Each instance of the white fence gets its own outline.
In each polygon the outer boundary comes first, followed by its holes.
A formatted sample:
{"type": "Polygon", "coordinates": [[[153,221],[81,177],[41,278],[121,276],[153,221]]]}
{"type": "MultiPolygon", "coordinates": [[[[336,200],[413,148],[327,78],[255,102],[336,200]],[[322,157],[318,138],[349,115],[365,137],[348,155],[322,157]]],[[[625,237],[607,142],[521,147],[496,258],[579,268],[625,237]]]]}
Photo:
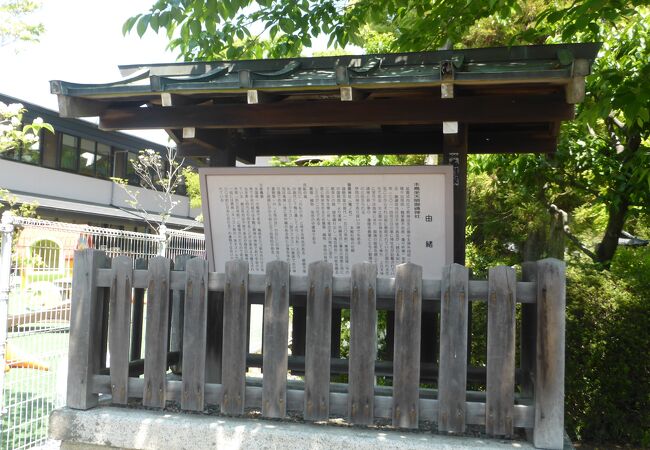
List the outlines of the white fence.
{"type": "Polygon", "coordinates": [[[47,439],[47,418],[53,409],[64,404],[67,373],[67,359],[73,251],[86,248],[102,249],[110,256],[127,255],[134,259],[163,255],[172,259],[180,253],[203,257],[205,253],[204,234],[165,229],[161,234],[148,234],[11,216],[5,213],[2,222],[2,245],[0,249],[0,326],[0,450],[31,448],[47,439]]]}

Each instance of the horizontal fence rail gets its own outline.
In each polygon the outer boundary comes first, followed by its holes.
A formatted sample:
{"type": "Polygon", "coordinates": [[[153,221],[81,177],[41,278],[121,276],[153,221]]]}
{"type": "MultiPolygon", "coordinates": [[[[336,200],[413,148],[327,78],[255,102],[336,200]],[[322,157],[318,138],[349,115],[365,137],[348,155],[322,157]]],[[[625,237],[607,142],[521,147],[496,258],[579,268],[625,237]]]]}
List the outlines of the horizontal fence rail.
{"type": "Polygon", "coordinates": [[[135,265],[129,257],[108,258],[102,251],[84,250],[76,253],[74,270],[67,406],[84,410],[98,405],[99,395],[110,394],[112,403],[121,404],[140,399],[144,406],[162,408],[170,401],[179,402],[182,410],[203,411],[207,405],[218,405],[223,414],[242,415],[250,407],[261,411],[262,417],[284,418],[293,412],[312,422],[341,417],[356,425],[371,425],[377,420],[388,420],[396,428],[418,429],[424,421],[437,423],[439,432],[464,433],[469,425],[480,425],[491,436],[513,436],[516,428],[531,429],[536,447],[563,448],[564,313],[564,263],[549,258],[525,267],[525,281],[517,281],[514,268],[492,267],[486,281],[469,280],[469,270],[455,263],[443,269],[441,280],[422,279],[422,267],[408,263],[397,266],[395,278],[377,277],[377,268],[370,263],[355,264],[349,277],[333,277],[331,264],[323,261],[311,263],[306,276],[291,276],[287,262],[269,262],[265,274],[251,274],[245,261],[228,261],[224,273],[210,273],[203,258],[176,257],[175,262],[159,256],[148,261],[147,267],[135,265]],[[484,301],[487,308],[487,367],[469,367],[467,353],[469,305],[484,301]],[[378,360],[377,313],[383,310],[392,312],[392,360],[378,360]],[[289,354],[290,307],[305,308],[304,354],[289,354]],[[251,310],[251,305],[263,304],[263,354],[249,354],[248,342],[251,310]],[[340,309],[349,310],[349,356],[343,359],[333,347],[340,341],[340,309]],[[422,362],[420,347],[426,333],[435,333],[439,343],[438,362],[422,362]],[[517,303],[522,303],[528,316],[533,308],[536,322],[522,320],[520,365],[515,359],[517,303]],[[422,311],[439,312],[439,329],[433,331],[422,327],[422,311]],[[247,377],[247,367],[262,367],[262,379],[247,377]],[[392,379],[392,386],[376,386],[377,376],[392,379]],[[347,374],[347,383],[332,383],[333,374],[347,374]],[[485,391],[468,390],[468,382],[483,383],[485,391]],[[290,369],[304,375],[301,380],[288,379],[290,369]],[[170,367],[177,378],[167,375],[170,367]],[[141,300],[146,295],[146,311],[141,300]]]}

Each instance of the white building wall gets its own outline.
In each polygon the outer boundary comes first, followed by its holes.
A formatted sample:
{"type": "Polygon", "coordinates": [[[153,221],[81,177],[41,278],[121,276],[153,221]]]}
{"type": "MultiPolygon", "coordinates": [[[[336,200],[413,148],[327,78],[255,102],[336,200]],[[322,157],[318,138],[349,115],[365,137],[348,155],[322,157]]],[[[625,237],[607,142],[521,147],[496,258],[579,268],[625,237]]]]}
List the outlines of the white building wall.
{"type": "MultiPolygon", "coordinates": [[[[44,196],[76,201],[92,203],[123,208],[131,208],[126,201],[128,197],[122,188],[109,181],[42,167],[0,159],[0,188],[7,189],[12,192],[21,193],[37,196],[44,196]]],[[[150,213],[159,213],[163,210],[154,192],[141,188],[129,186],[129,189],[140,192],[138,198],[142,206],[150,213]]],[[[174,197],[179,203],[173,211],[174,216],[194,218],[201,212],[198,208],[191,209],[187,197],[175,195],[174,197]]]]}

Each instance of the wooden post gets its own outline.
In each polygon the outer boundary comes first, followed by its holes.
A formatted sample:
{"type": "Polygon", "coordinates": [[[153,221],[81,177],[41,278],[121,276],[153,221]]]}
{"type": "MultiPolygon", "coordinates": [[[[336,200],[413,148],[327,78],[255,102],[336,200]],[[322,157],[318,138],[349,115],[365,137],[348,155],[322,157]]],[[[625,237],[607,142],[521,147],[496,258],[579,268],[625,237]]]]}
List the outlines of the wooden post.
{"type": "Polygon", "coordinates": [[[505,266],[489,268],[488,283],[488,318],[486,412],[486,431],[488,435],[513,436],[515,376],[515,324],[516,286],[516,276],[513,268],[505,266]]]}
{"type": "MultiPolygon", "coordinates": [[[[133,361],[141,358],[142,339],[142,335],[144,312],[144,300],[145,290],[137,287],[133,292],[133,302],[132,311],[133,309],[131,336],[131,342],[130,359],[133,361]]],[[[135,270],[146,270],[148,266],[148,261],[142,257],[135,260],[135,270]]]]}
{"type": "MultiPolygon", "coordinates": [[[[224,292],[209,291],[208,295],[206,345],[206,383],[221,383],[222,378],[223,320],[223,312],[224,292]]],[[[236,167],[236,153],[234,149],[222,151],[214,151],[210,154],[209,161],[210,167],[236,167]]]]}
{"type": "Polygon", "coordinates": [[[537,326],[535,388],[535,420],[533,434],[533,443],[535,447],[549,449],[562,449],[564,433],[564,390],[565,360],[565,263],[556,259],[549,258],[537,262],[537,326]]]}
{"type": "MultiPolygon", "coordinates": [[[[532,402],[534,390],[533,383],[535,366],[536,340],[537,327],[536,322],[537,304],[521,304],[521,329],[520,352],[520,365],[522,374],[521,385],[521,391],[522,397],[528,399],[532,402]]],[[[522,280],[526,282],[533,282],[537,281],[537,262],[524,262],[522,265],[522,280]]]]}
{"type": "Polygon", "coordinates": [[[225,414],[233,414],[240,415],[244,413],[245,399],[245,379],[247,350],[246,345],[246,332],[248,293],[248,275],[249,267],[246,261],[227,261],[225,269],[225,282],[223,310],[223,348],[222,352],[224,364],[222,366],[222,391],[221,412],[225,414]]]}
{"type": "Polygon", "coordinates": [[[309,291],[307,299],[307,323],[305,366],[305,377],[304,420],[323,420],[329,418],[329,394],[330,374],[331,340],[332,286],[333,267],[331,263],[320,261],[309,264],[308,270],[308,281],[309,291]]]}
{"type": "MultiPolygon", "coordinates": [[[[184,313],[184,291],[180,290],[175,290],[172,294],[169,351],[172,352],[179,352],[179,362],[171,367],[172,371],[177,374],[181,373],[183,350],[183,335],[184,313]]],[[[177,255],[174,260],[173,271],[185,271],[187,262],[194,256],[188,255],[177,255]]]]}
{"type": "Polygon", "coordinates": [[[411,263],[397,265],[395,283],[395,332],[393,378],[393,401],[392,422],[393,426],[403,428],[417,428],[419,419],[420,350],[422,303],[422,267],[411,263]]]}
{"type": "Polygon", "coordinates": [[[440,357],[438,391],[438,428],[440,432],[461,433],[465,432],[466,418],[467,350],[467,335],[468,297],[469,275],[466,267],[456,264],[443,267],[441,289],[440,349],[440,357]]]}
{"type": "Polygon", "coordinates": [[[468,132],[466,124],[458,124],[457,133],[447,133],[443,134],[443,138],[444,164],[453,166],[453,193],[454,203],[453,214],[454,262],[461,265],[465,265],[465,238],[466,216],[467,186],[467,161],[468,139],[468,132]]]}
{"type": "Polygon", "coordinates": [[[184,357],[182,361],[182,387],[181,406],[182,410],[203,411],[205,404],[205,378],[206,356],[207,307],[208,299],[208,265],[206,260],[195,258],[187,261],[185,265],[186,273],[183,325],[183,337],[182,341],[184,357]]]}
{"type": "Polygon", "coordinates": [[[72,288],[68,367],[67,394],[66,403],[69,408],[78,409],[90,409],[98,404],[98,395],[92,393],[92,377],[99,372],[101,357],[101,309],[99,305],[97,282],[97,269],[102,268],[107,268],[110,262],[104,252],[90,249],[75,251],[72,288]]]}
{"type": "Polygon", "coordinates": [[[116,404],[128,404],[129,351],[129,345],[133,272],[133,261],[128,256],[120,256],[112,260],[112,276],[110,292],[109,345],[111,356],[110,372],[111,382],[112,402],[116,404]]]}
{"type": "MultiPolygon", "coordinates": [[[[463,123],[457,123],[455,130],[443,130],[443,150],[444,154],[443,163],[453,167],[453,259],[455,264],[465,265],[466,249],[466,239],[465,232],[467,216],[467,164],[468,142],[468,125],[463,123]]],[[[471,357],[471,335],[472,309],[470,304],[468,308],[468,317],[467,350],[466,354],[468,363],[471,357]]]]}
{"type": "Polygon", "coordinates": [[[377,269],[376,265],[367,263],[354,264],[351,273],[350,318],[350,338],[348,388],[348,413],[351,423],[362,425],[372,425],[374,417],[374,402],[375,364],[377,349],[377,328],[376,289],[377,269]]]}
{"type": "Polygon", "coordinates": [[[147,307],[144,373],[145,387],[143,401],[143,405],[149,407],[164,408],[166,400],[166,379],[167,365],[169,302],[170,298],[170,280],[171,260],[157,255],[149,261],[148,276],[147,307]]]}
{"type": "Polygon", "coordinates": [[[267,263],[266,272],[266,292],[264,308],[264,319],[263,332],[264,336],[263,365],[264,374],[263,379],[262,406],[262,413],[263,417],[282,418],[286,416],[286,410],[288,355],[288,333],[290,277],[288,262],[278,261],[267,263]]]}

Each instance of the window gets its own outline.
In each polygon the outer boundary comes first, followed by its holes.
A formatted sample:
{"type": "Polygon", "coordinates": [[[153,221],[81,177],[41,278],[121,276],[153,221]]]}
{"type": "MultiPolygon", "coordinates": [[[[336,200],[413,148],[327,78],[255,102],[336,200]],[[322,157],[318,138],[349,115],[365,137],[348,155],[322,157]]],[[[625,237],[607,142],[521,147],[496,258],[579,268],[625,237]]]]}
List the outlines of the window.
{"type": "Polygon", "coordinates": [[[61,134],[60,168],[67,170],[76,171],[78,163],[78,138],[76,137],[65,134],[61,134]]]}
{"type": "Polygon", "coordinates": [[[59,165],[60,169],[75,171],[84,175],[108,178],[111,174],[111,147],[86,138],[80,138],[65,134],[61,134],[61,147],[59,165]]]}
{"type": "Polygon", "coordinates": [[[22,143],[19,143],[15,146],[4,151],[0,155],[4,159],[9,159],[23,162],[31,164],[40,164],[41,160],[41,153],[40,140],[29,147],[24,147],[22,143]]]}
{"type": "Polygon", "coordinates": [[[133,166],[132,160],[137,160],[137,156],[133,153],[127,152],[126,173],[126,178],[129,184],[136,186],[140,185],[140,179],[135,170],[133,166]]]}
{"type": "Polygon", "coordinates": [[[95,165],[96,169],[96,176],[103,178],[108,178],[110,175],[110,161],[111,150],[109,145],[98,143],[97,145],[95,165]]]}
{"type": "Polygon", "coordinates": [[[81,139],[80,146],[79,173],[86,175],[95,175],[95,164],[96,154],[95,156],[96,148],[96,143],[87,139],[81,139]]]}
{"type": "Polygon", "coordinates": [[[45,239],[34,242],[31,246],[32,257],[35,258],[35,266],[41,270],[58,270],[60,267],[60,258],[61,248],[56,242],[46,239],[45,239]]]}
{"type": "Polygon", "coordinates": [[[40,140],[29,147],[21,149],[20,160],[27,163],[32,164],[41,164],[41,153],[40,140]]]}

